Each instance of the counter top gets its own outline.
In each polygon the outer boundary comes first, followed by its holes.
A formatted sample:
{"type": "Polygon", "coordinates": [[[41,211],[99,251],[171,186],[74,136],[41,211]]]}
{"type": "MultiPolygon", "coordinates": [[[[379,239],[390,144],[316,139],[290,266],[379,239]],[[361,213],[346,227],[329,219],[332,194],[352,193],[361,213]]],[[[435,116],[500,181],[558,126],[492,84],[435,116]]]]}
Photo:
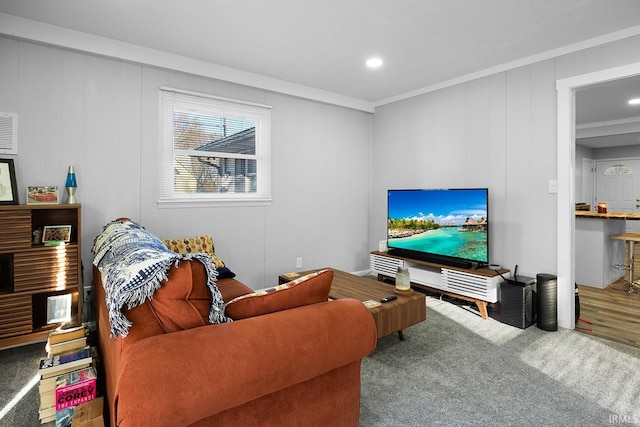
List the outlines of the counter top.
{"type": "Polygon", "coordinates": [[[635,242],[640,242],[640,233],[630,232],[628,233],[617,235],[615,235],[609,236],[613,239],[623,240],[635,242]]]}
{"type": "Polygon", "coordinates": [[[589,218],[612,219],[621,220],[640,220],[640,213],[622,212],[618,212],[598,213],[594,211],[575,211],[575,217],[589,218]]]}

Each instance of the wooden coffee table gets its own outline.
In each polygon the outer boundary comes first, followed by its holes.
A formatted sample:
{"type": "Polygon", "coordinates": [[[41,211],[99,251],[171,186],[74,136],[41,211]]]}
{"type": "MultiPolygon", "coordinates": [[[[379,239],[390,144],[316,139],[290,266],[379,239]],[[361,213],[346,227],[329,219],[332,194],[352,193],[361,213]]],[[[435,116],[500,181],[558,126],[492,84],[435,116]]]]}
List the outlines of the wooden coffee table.
{"type": "MultiPolygon", "coordinates": [[[[380,338],[397,332],[400,339],[404,340],[403,329],[426,320],[426,302],[424,294],[417,292],[407,296],[394,294],[395,287],[391,285],[338,270],[334,269],[334,276],[329,296],[333,299],[352,298],[362,301],[371,300],[378,300],[393,295],[397,296],[396,300],[382,304],[381,306],[369,309],[374,319],[377,329],[377,337],[380,338]]],[[[279,276],[279,282],[284,283],[297,277],[290,274],[279,276]]],[[[298,273],[299,277],[312,271],[298,273]]]]}

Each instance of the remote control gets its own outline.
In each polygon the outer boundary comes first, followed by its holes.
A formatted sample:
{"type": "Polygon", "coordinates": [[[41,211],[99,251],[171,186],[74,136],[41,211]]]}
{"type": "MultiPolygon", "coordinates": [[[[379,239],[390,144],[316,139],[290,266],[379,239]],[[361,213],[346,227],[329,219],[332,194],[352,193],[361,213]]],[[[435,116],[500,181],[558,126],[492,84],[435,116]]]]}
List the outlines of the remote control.
{"type": "Polygon", "coordinates": [[[393,295],[393,296],[386,297],[381,299],[380,302],[383,303],[389,302],[397,299],[397,296],[393,295]]]}

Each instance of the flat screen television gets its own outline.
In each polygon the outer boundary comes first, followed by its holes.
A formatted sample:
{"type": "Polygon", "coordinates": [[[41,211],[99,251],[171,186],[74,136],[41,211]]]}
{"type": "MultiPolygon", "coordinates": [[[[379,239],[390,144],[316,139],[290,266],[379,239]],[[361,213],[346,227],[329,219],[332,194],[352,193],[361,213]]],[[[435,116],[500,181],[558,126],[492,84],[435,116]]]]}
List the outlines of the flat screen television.
{"type": "Polygon", "coordinates": [[[474,263],[478,266],[486,265],[489,261],[488,188],[460,188],[458,189],[434,189],[388,190],[387,244],[390,254],[465,268],[471,268],[474,263]]]}

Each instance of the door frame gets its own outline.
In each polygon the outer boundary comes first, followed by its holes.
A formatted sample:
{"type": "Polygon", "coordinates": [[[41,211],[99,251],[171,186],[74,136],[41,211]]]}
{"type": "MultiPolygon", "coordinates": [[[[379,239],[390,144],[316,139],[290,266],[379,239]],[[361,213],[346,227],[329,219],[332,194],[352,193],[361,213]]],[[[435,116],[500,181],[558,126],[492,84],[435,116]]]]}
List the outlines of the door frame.
{"type": "Polygon", "coordinates": [[[567,329],[575,329],[575,172],[575,91],[579,88],[594,84],[633,76],[640,75],[640,62],[563,79],[556,80],[557,98],[557,176],[558,184],[557,207],[557,294],[558,326],[567,329]]]}

